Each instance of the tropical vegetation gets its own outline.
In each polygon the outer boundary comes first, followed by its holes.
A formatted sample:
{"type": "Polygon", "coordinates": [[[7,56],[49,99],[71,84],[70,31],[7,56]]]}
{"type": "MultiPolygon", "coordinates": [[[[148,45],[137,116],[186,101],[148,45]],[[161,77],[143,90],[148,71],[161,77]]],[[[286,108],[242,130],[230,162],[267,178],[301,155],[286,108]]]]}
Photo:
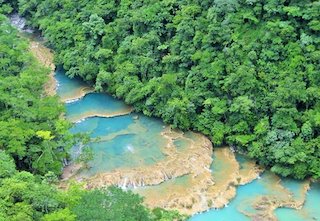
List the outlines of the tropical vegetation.
{"type": "Polygon", "coordinates": [[[59,179],[70,148],[77,142],[80,136],[72,135],[69,131],[71,124],[61,117],[64,112],[64,107],[56,96],[46,96],[44,88],[45,83],[48,79],[49,69],[43,67],[30,53],[28,41],[23,37],[10,25],[8,20],[3,13],[10,13],[12,9],[11,5],[0,2],[0,131],[0,221],[67,221],[84,220],[107,221],[126,221],[130,220],[157,221],[184,220],[186,217],[176,212],[159,209],[150,210],[143,205],[143,199],[130,191],[124,191],[116,187],[111,187],[103,189],[89,190],[85,189],[82,184],[75,184],[69,183],[67,189],[59,188],[59,179]]]}
{"type": "Polygon", "coordinates": [[[138,110],[149,116],[161,117],[165,122],[182,129],[191,129],[199,131],[210,137],[215,145],[231,145],[236,149],[247,154],[261,164],[271,168],[276,173],[301,179],[307,177],[320,178],[320,104],[319,100],[320,92],[320,43],[320,2],[315,0],[296,1],[292,0],[149,0],[109,0],[74,1],[66,0],[19,0],[15,5],[16,10],[29,20],[29,24],[40,30],[48,41],[48,45],[56,51],[56,63],[62,64],[70,77],[79,76],[94,85],[97,90],[106,91],[134,106],[138,110]]]}

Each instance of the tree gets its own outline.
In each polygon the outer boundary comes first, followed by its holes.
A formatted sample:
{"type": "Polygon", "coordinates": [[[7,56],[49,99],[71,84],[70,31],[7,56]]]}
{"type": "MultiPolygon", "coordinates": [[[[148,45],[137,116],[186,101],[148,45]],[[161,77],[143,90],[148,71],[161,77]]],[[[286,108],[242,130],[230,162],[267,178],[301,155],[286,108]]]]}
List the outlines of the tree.
{"type": "Polygon", "coordinates": [[[42,219],[42,221],[75,221],[76,219],[76,215],[72,214],[70,210],[67,208],[68,209],[64,209],[58,210],[52,213],[48,214],[45,215],[42,219]]]}
{"type": "Polygon", "coordinates": [[[16,172],[15,169],[15,165],[12,158],[8,155],[3,152],[5,151],[0,151],[0,178],[4,178],[9,177],[16,172]]]}
{"type": "Polygon", "coordinates": [[[147,209],[143,207],[142,203],[142,199],[137,195],[133,194],[131,191],[125,192],[118,188],[114,187],[110,187],[103,190],[92,190],[88,191],[83,195],[81,200],[72,210],[77,216],[77,220],[88,220],[105,221],[110,220],[114,221],[135,220],[151,220],[149,217],[150,215],[147,209]]]}
{"type": "MultiPolygon", "coordinates": [[[[318,121],[319,91],[320,80],[319,75],[319,7],[317,1],[290,1],[280,0],[260,1],[252,0],[180,1],[154,0],[142,3],[138,1],[67,1],[49,1],[20,1],[20,11],[29,15],[32,25],[39,26],[49,43],[56,51],[58,64],[63,65],[70,77],[78,76],[92,84],[100,91],[106,91],[134,106],[136,110],[150,116],[161,117],[164,121],[182,129],[195,129],[209,136],[216,145],[233,145],[266,166],[280,168],[272,169],[278,173],[302,177],[301,174],[316,176],[319,172],[314,167],[319,163],[305,147],[312,140],[317,138],[320,132],[318,121]],[[302,149],[308,159],[305,164],[312,168],[312,175],[299,163],[280,165],[275,160],[283,152],[283,147],[276,148],[282,141],[275,139],[269,144],[270,134],[293,134],[292,141],[302,137],[304,145],[295,148],[302,149]],[[261,129],[262,125],[269,126],[266,130],[261,129]]],[[[15,64],[8,67],[7,59],[1,59],[3,69],[6,75],[19,72],[19,67],[27,61],[18,55],[15,64]]],[[[0,107],[10,107],[14,99],[9,96],[2,96],[0,100],[0,107]]],[[[0,50],[8,50],[7,45],[12,45],[12,39],[7,38],[0,50]]],[[[0,91],[5,91],[13,85],[10,80],[0,91]]],[[[24,105],[19,105],[19,111],[24,110],[24,105]]],[[[292,148],[291,141],[287,145],[292,148]]]]}

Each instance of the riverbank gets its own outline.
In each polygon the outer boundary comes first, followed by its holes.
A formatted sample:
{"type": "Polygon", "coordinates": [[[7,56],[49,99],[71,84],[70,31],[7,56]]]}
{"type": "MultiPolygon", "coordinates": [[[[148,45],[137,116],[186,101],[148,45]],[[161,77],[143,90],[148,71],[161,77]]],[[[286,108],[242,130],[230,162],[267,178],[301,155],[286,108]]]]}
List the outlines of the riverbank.
{"type": "MultiPolygon", "coordinates": [[[[139,194],[145,197],[145,204],[151,208],[159,207],[167,209],[174,209],[184,214],[192,215],[196,213],[207,211],[211,208],[222,208],[228,205],[230,201],[236,197],[236,189],[238,185],[245,185],[258,177],[262,170],[251,161],[246,161],[240,165],[235,156],[235,153],[228,148],[216,148],[213,152],[211,142],[202,135],[198,134],[193,138],[185,137],[184,133],[166,127],[161,134],[167,141],[162,151],[166,156],[165,160],[160,161],[153,165],[132,168],[118,169],[109,172],[101,173],[91,177],[87,177],[76,173],[82,170],[81,165],[74,164],[65,168],[64,178],[67,183],[73,180],[84,182],[85,188],[99,188],[112,185],[116,185],[126,189],[130,189],[139,194]],[[180,139],[184,140],[191,145],[178,151],[175,142],[180,139]]],[[[263,218],[271,220],[275,220],[273,211],[278,207],[284,206],[298,208],[297,204],[290,198],[278,199],[274,197],[260,197],[252,204],[254,208],[259,210],[260,212],[256,214],[247,214],[245,210],[243,213],[254,218],[263,218]]],[[[101,136],[99,142],[111,141],[117,137],[129,134],[146,133],[145,128],[135,124],[122,131],[101,136]]],[[[73,119],[86,119],[95,113],[89,111],[88,114],[79,114],[73,119]]],[[[37,53],[41,55],[45,51],[40,49],[37,53]]],[[[36,51],[39,47],[32,48],[36,51]]],[[[82,96],[87,95],[84,92],[82,96]]],[[[117,114],[112,116],[117,117],[117,114]]]]}
{"type": "MultiPolygon", "coordinates": [[[[164,182],[185,176],[191,177],[188,185],[181,188],[180,194],[174,193],[161,198],[157,197],[155,198],[150,194],[145,194],[141,191],[136,191],[146,197],[145,202],[150,208],[161,207],[167,209],[175,209],[182,213],[190,215],[207,210],[211,208],[223,208],[236,195],[235,186],[249,182],[256,178],[261,170],[257,169],[256,165],[252,163],[248,163],[247,167],[240,169],[233,152],[227,148],[219,148],[215,153],[216,157],[224,161],[224,166],[230,165],[224,168],[228,171],[220,170],[221,174],[212,175],[210,168],[212,161],[212,145],[210,141],[202,135],[198,134],[195,135],[196,139],[185,138],[182,132],[172,130],[168,127],[160,134],[167,140],[167,144],[163,149],[166,159],[150,166],[126,169],[120,169],[104,173],[100,173],[92,177],[88,178],[76,173],[83,169],[81,165],[75,164],[66,167],[63,177],[65,180],[74,179],[85,183],[86,188],[100,188],[105,186],[116,185],[125,188],[136,188],[140,187],[162,185],[164,182]],[[180,138],[188,140],[191,144],[182,151],[177,151],[174,141],[180,138]]],[[[129,126],[128,130],[101,137],[100,142],[111,140],[118,136],[133,133],[144,133],[143,129],[135,127],[131,128],[129,126]]],[[[83,114],[77,115],[72,121],[82,120],[91,117],[99,116],[108,117],[101,113],[88,112],[83,114]]],[[[78,91],[82,91],[81,96],[86,96],[82,89],[86,86],[82,86],[78,91]]],[[[117,114],[111,116],[117,118],[117,114]]],[[[34,47],[35,50],[41,47],[34,47]]],[[[128,114],[133,110],[129,109],[128,114]]],[[[124,113],[119,113],[120,117],[124,113]]],[[[45,51],[40,49],[40,52],[45,51]]],[[[82,102],[80,100],[75,102],[82,102]]]]}
{"type": "Polygon", "coordinates": [[[273,185],[269,187],[276,193],[279,193],[272,196],[261,196],[257,198],[253,201],[252,206],[258,213],[252,214],[245,212],[242,212],[254,220],[265,220],[276,221],[278,220],[274,212],[277,208],[281,208],[285,207],[297,210],[301,210],[305,202],[306,198],[306,194],[310,187],[310,180],[305,181],[301,187],[301,192],[302,198],[298,200],[294,198],[293,194],[285,188],[280,184],[281,180],[280,178],[274,175],[270,175],[270,180],[273,180],[273,185]]]}
{"type": "Polygon", "coordinates": [[[62,97],[60,97],[61,102],[66,103],[72,103],[77,101],[83,98],[86,94],[94,92],[94,89],[92,87],[86,86],[82,86],[84,87],[79,87],[77,91],[76,91],[72,94],[62,97]]]}
{"type": "MultiPolygon", "coordinates": [[[[213,152],[213,160],[207,169],[205,167],[203,172],[199,173],[197,169],[191,173],[171,180],[166,183],[162,183],[157,187],[148,187],[138,188],[133,190],[145,197],[146,204],[151,207],[160,207],[168,209],[178,209],[179,212],[190,215],[197,213],[206,211],[213,208],[217,209],[225,207],[236,195],[236,186],[240,184],[239,180],[246,180],[248,183],[257,178],[261,170],[254,165],[250,170],[255,171],[255,176],[252,176],[253,172],[248,177],[247,174],[242,173],[234,154],[230,149],[225,147],[226,148],[215,148],[213,152]]],[[[190,163],[198,164],[195,161],[190,163]]]]}
{"type": "MultiPolygon", "coordinates": [[[[187,138],[192,144],[187,148],[182,151],[177,151],[174,141],[185,136],[182,132],[175,131],[167,127],[161,135],[167,139],[167,144],[163,149],[167,159],[157,162],[155,165],[123,169],[117,169],[110,172],[100,173],[91,177],[85,177],[75,173],[81,169],[79,165],[75,165],[76,168],[67,167],[65,171],[70,174],[64,178],[69,181],[73,179],[85,182],[86,188],[98,188],[111,185],[118,185],[125,189],[131,189],[145,197],[145,202],[150,208],[159,207],[170,209],[176,209],[185,214],[193,214],[215,208],[220,208],[227,207],[230,201],[236,197],[236,190],[237,186],[246,184],[259,177],[261,170],[253,162],[248,161],[240,166],[233,152],[228,148],[220,148],[216,149],[212,153],[212,145],[210,141],[202,135],[198,134],[200,141],[194,141],[187,138]],[[218,161],[216,166],[214,161],[218,161]],[[211,158],[213,153],[214,159],[211,158]]],[[[268,178],[274,191],[281,193],[281,197],[275,196],[260,196],[256,198],[252,204],[253,208],[260,212],[253,214],[242,211],[242,213],[256,220],[277,220],[273,212],[277,207],[302,208],[303,201],[294,201],[290,196],[290,192],[282,187],[279,183],[279,178],[275,182],[268,178]]],[[[44,50],[41,45],[32,43],[30,50],[41,63],[49,65],[47,67],[52,69],[52,52],[44,50]]],[[[70,96],[61,101],[68,102],[82,98],[88,93],[92,92],[93,88],[86,89],[78,88],[79,93],[74,96],[70,96]]],[[[101,141],[108,141],[112,140],[120,135],[126,135],[134,131],[129,128],[129,132],[122,131],[117,134],[109,134],[102,137],[101,141]]],[[[57,86],[56,82],[49,83],[52,79],[49,79],[47,87],[50,88],[46,93],[52,95],[52,90],[56,90],[57,86]]],[[[74,119],[83,119],[98,116],[91,112],[74,119]]],[[[306,184],[304,187],[304,196],[308,188],[306,184]]],[[[145,133],[138,129],[135,133],[145,133]]],[[[117,117],[117,114],[112,116],[117,117]]]]}
{"type": "Polygon", "coordinates": [[[57,84],[57,82],[54,76],[56,67],[54,63],[54,56],[52,51],[48,48],[44,46],[42,42],[33,35],[34,31],[26,26],[26,20],[18,15],[19,14],[12,14],[9,18],[11,25],[15,27],[25,39],[27,39],[29,43],[29,50],[39,63],[43,64],[42,65],[50,70],[48,78],[48,80],[45,84],[44,87],[45,94],[48,96],[52,96],[56,94],[57,84]],[[26,36],[23,35],[26,34],[26,36]]]}
{"type": "Polygon", "coordinates": [[[30,39],[29,50],[38,61],[45,67],[49,68],[50,70],[49,77],[48,75],[48,80],[44,86],[44,88],[46,95],[51,96],[55,95],[56,93],[57,86],[57,82],[54,76],[55,70],[56,68],[54,64],[53,58],[54,58],[53,54],[50,49],[49,49],[42,44],[42,43],[34,41],[30,39]]]}

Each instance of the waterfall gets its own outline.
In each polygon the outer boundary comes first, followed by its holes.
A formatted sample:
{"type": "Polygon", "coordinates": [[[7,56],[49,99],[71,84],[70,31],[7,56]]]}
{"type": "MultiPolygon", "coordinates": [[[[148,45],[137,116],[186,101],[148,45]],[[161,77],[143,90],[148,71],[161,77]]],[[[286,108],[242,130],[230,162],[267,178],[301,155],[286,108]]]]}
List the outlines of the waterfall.
{"type": "Polygon", "coordinates": [[[22,17],[17,13],[12,14],[9,18],[10,18],[10,22],[12,26],[16,27],[19,31],[21,31],[29,33],[33,33],[33,30],[32,29],[27,27],[26,23],[26,19],[22,17]]]}

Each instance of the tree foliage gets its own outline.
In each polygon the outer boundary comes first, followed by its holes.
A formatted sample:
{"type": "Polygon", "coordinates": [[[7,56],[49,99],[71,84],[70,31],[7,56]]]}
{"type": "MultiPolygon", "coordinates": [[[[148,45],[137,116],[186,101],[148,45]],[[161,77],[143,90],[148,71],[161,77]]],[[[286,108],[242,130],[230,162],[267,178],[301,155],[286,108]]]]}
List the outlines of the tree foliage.
{"type": "MultiPolygon", "coordinates": [[[[9,24],[7,19],[1,13],[10,12],[15,5],[14,1],[3,2],[7,4],[0,5],[0,113],[0,221],[61,221],[92,220],[92,215],[99,220],[120,220],[160,220],[161,218],[142,205],[142,198],[130,192],[126,192],[114,187],[104,190],[96,190],[88,191],[73,184],[68,190],[60,190],[55,185],[62,170],[64,158],[68,157],[68,151],[77,139],[83,140],[82,135],[74,136],[69,133],[70,123],[60,118],[64,110],[63,105],[59,102],[57,97],[49,97],[45,95],[43,86],[47,78],[48,70],[37,63],[28,51],[28,42],[23,38],[18,36],[16,31],[9,24]],[[103,205],[110,205],[112,206],[106,209],[103,205]]],[[[172,220],[181,220],[185,218],[175,212],[163,211],[166,216],[173,216],[172,220]]],[[[89,160],[91,155],[89,152],[82,156],[84,161],[89,160]]],[[[31,5],[36,6],[37,1],[30,1],[31,5]]],[[[21,0],[20,4],[27,3],[21,0]]],[[[29,12],[27,7],[25,12],[29,12]]]]}
{"type": "Polygon", "coordinates": [[[28,45],[25,40],[17,36],[16,32],[7,22],[4,16],[0,16],[0,23],[1,27],[0,34],[0,54],[1,58],[0,67],[0,126],[0,149],[11,155],[16,162],[19,169],[23,169],[43,175],[50,171],[60,175],[63,166],[62,162],[63,158],[67,158],[67,153],[72,144],[72,136],[68,131],[70,124],[59,118],[64,110],[63,105],[59,103],[57,97],[50,97],[44,96],[43,86],[47,78],[48,70],[40,66],[28,52],[28,45]]]}
{"type": "Polygon", "coordinates": [[[126,192],[116,187],[110,187],[106,189],[86,190],[79,186],[73,185],[67,190],[58,190],[55,186],[28,172],[24,171],[19,172],[15,169],[15,165],[11,157],[2,151],[0,151],[0,216],[0,220],[17,221],[25,220],[28,221],[63,221],[88,220],[105,221],[110,220],[115,221],[130,220],[134,221],[139,220],[149,221],[184,220],[186,217],[174,212],[158,209],[151,211],[142,204],[142,198],[130,191],[126,192]]]}
{"type": "Polygon", "coordinates": [[[161,117],[166,122],[183,129],[197,129],[210,137],[216,145],[227,144],[235,146],[279,174],[301,178],[308,176],[319,178],[319,119],[319,100],[320,90],[319,59],[320,23],[319,18],[320,6],[318,1],[268,1],[256,0],[200,1],[196,0],[126,1],[53,1],[45,0],[25,1],[19,0],[20,13],[28,17],[31,24],[41,29],[44,35],[57,53],[57,61],[62,64],[70,76],[77,75],[94,84],[98,90],[105,90],[124,100],[147,115],[161,117]]]}

